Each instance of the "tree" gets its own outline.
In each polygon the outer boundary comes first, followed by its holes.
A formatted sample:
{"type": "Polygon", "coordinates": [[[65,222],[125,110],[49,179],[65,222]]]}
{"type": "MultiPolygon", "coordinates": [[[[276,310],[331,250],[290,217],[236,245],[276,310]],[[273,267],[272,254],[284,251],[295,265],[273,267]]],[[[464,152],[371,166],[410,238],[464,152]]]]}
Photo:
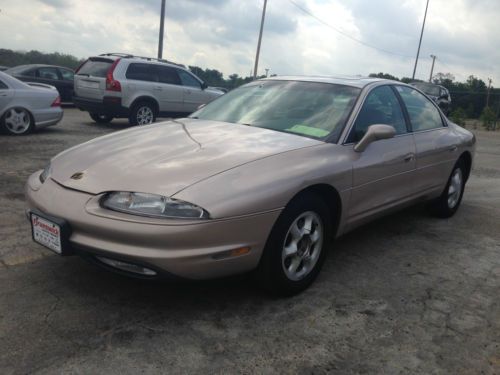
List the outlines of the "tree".
{"type": "Polygon", "coordinates": [[[451,113],[450,118],[454,123],[463,127],[465,127],[466,123],[465,122],[466,117],[466,113],[464,109],[460,107],[458,107],[451,113]]]}
{"type": "Polygon", "coordinates": [[[495,112],[489,107],[485,107],[483,110],[480,118],[482,122],[485,129],[489,131],[492,130],[492,131],[496,130],[497,122],[497,118],[495,112]]]}
{"type": "Polygon", "coordinates": [[[390,79],[391,80],[399,81],[400,80],[396,77],[390,74],[381,72],[379,73],[371,73],[370,72],[369,77],[376,78],[390,79]]]}

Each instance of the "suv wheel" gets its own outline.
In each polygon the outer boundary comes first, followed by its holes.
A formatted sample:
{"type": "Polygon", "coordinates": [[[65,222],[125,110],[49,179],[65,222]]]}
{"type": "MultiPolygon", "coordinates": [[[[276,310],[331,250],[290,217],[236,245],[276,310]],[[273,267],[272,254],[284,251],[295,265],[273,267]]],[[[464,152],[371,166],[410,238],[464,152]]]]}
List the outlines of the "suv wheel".
{"type": "Polygon", "coordinates": [[[135,104],[131,112],[129,119],[129,123],[132,125],[148,125],[154,123],[156,120],[156,108],[152,103],[148,102],[140,102],[135,104]]]}
{"type": "Polygon", "coordinates": [[[113,120],[114,117],[109,115],[101,114],[90,113],[90,116],[95,122],[100,124],[109,123],[113,120]]]}

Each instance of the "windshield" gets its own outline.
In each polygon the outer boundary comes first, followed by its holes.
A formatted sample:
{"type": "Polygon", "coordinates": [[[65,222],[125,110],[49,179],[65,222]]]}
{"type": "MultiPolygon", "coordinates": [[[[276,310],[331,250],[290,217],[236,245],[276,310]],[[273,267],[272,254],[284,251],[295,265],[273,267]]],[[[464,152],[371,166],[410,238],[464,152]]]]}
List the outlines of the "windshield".
{"type": "Polygon", "coordinates": [[[361,89],[348,86],[324,83],[293,81],[271,81],[259,81],[243,86],[224,95],[191,115],[194,118],[242,124],[270,129],[278,131],[300,135],[316,139],[324,139],[332,135],[339,135],[361,89]]]}
{"type": "Polygon", "coordinates": [[[414,86],[416,87],[428,95],[435,96],[439,96],[440,94],[440,90],[439,86],[432,85],[426,84],[415,84],[414,86]]]}

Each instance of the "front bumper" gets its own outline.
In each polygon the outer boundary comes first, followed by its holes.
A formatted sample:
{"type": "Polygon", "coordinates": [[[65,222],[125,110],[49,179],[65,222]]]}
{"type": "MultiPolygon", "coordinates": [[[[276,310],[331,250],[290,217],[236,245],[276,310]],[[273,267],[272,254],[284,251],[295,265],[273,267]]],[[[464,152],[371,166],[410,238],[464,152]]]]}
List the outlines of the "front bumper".
{"type": "Polygon", "coordinates": [[[111,217],[97,215],[87,208],[89,204],[96,200],[93,195],[65,188],[49,178],[43,185],[39,181],[39,171],[29,178],[25,190],[28,211],[35,209],[46,214],[65,219],[71,227],[69,242],[75,253],[90,257],[101,256],[144,266],[157,271],[158,275],[174,275],[182,278],[196,280],[215,278],[246,272],[256,268],[271,229],[280,212],[276,211],[227,219],[187,222],[159,219],[151,220],[124,214],[115,214],[111,217]],[[226,256],[231,250],[249,246],[250,251],[244,255],[226,256]]]}
{"type": "Polygon", "coordinates": [[[122,106],[120,97],[106,96],[101,100],[97,100],[73,96],[73,102],[76,107],[87,112],[92,113],[105,115],[109,115],[115,117],[128,117],[129,113],[128,108],[122,106]]]}

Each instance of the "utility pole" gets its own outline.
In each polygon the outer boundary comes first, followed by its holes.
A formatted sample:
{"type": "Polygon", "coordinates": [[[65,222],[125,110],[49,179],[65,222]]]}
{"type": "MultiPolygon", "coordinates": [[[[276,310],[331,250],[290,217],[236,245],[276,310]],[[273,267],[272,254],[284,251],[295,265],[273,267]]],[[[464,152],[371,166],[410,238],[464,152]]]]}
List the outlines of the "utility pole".
{"type": "Polygon", "coordinates": [[[433,73],[435,62],[437,56],[431,54],[430,57],[433,59],[430,73],[429,82],[432,82],[433,73]]]}
{"type": "Polygon", "coordinates": [[[259,35],[257,49],[255,61],[253,76],[254,79],[256,79],[258,70],[259,57],[260,53],[261,43],[265,18],[266,8],[267,4],[267,0],[264,0],[264,4],[263,9],[261,22],[259,35]]]}
{"type": "Polygon", "coordinates": [[[488,78],[488,85],[487,94],[486,107],[489,107],[490,89],[491,90],[492,79],[490,78],[488,78]]]}
{"type": "Polygon", "coordinates": [[[162,0],[161,6],[160,23],[159,36],[158,55],[158,59],[162,59],[163,51],[164,28],[165,10],[165,4],[166,0],[162,0]]]}
{"type": "Polygon", "coordinates": [[[429,2],[429,0],[427,0],[425,12],[423,22],[420,36],[415,63],[413,72],[412,79],[415,79],[416,70],[418,62],[421,45],[424,31],[427,13],[429,2]]]}

